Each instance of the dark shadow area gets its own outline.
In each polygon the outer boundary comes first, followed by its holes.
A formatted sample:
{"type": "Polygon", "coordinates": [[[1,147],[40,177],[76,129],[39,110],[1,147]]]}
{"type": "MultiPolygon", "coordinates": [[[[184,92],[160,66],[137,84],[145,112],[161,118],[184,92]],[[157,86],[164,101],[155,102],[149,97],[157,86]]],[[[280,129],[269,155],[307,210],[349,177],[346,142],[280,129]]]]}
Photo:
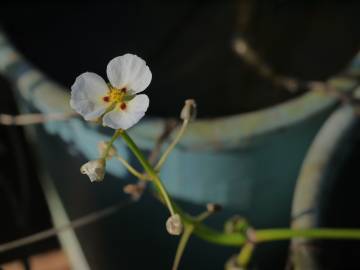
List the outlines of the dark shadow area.
{"type": "MultiPolygon", "coordinates": [[[[0,207],[1,219],[0,244],[33,234],[39,231],[52,227],[48,210],[39,182],[35,162],[29,146],[26,140],[23,129],[19,127],[0,126],[0,207]]],[[[0,254],[0,263],[18,259],[26,259],[28,256],[50,250],[59,247],[56,237],[6,252],[0,254]]],[[[11,92],[10,86],[4,79],[0,77],[0,86],[1,94],[0,103],[1,113],[17,114],[14,98],[11,92]]]]}
{"type": "MultiPolygon", "coordinates": [[[[323,211],[321,217],[321,226],[339,228],[360,228],[360,217],[358,214],[358,206],[360,203],[360,197],[358,193],[360,189],[360,184],[359,180],[360,174],[359,168],[360,152],[360,123],[359,121],[353,129],[346,143],[342,148],[347,150],[348,154],[345,160],[339,160],[339,171],[334,181],[330,186],[329,193],[324,190],[326,198],[324,201],[323,211]]],[[[329,270],[342,269],[359,269],[358,262],[360,251],[360,242],[353,240],[339,240],[335,241],[320,241],[317,246],[319,258],[323,269],[329,270]]]]}
{"type": "Polygon", "coordinates": [[[259,54],[276,72],[301,79],[309,79],[314,80],[325,79],[343,69],[359,49],[360,39],[359,17],[360,3],[353,1],[344,4],[321,1],[310,2],[268,1],[211,1],[207,2],[197,1],[123,1],[103,3],[97,2],[75,3],[43,3],[6,4],[0,8],[0,23],[17,47],[28,59],[56,81],[69,88],[80,73],[91,70],[105,77],[106,64],[114,57],[129,52],[137,54],[146,59],[153,73],[153,81],[147,92],[151,99],[150,114],[158,116],[176,116],[182,105],[182,101],[188,98],[196,98],[199,109],[199,117],[213,117],[251,111],[270,106],[289,99],[295,96],[274,85],[260,76],[236,54],[233,48],[234,39],[239,35],[244,36],[259,54]]]}

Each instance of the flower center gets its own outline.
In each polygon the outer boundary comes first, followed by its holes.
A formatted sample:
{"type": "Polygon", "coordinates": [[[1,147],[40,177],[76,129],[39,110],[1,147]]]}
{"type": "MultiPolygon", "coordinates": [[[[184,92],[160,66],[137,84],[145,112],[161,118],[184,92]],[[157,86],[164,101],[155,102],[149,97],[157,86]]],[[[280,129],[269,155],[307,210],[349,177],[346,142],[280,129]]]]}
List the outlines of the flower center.
{"type": "Polygon", "coordinates": [[[110,90],[107,96],[103,97],[103,99],[105,102],[114,103],[121,103],[123,100],[125,96],[127,91],[126,88],[119,89],[111,87],[110,86],[110,90]]]}

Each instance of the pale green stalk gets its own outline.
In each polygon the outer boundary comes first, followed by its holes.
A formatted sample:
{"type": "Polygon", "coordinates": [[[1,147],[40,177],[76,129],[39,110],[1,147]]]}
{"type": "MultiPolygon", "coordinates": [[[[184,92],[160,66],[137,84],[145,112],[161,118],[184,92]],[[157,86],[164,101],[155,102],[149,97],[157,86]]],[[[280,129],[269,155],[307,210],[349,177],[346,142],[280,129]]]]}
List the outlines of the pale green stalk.
{"type": "MultiPolygon", "coordinates": [[[[172,215],[175,213],[174,207],[186,226],[193,225],[193,233],[203,240],[220,245],[237,247],[245,244],[247,239],[246,239],[245,235],[238,233],[226,233],[215,230],[203,224],[198,222],[196,218],[192,218],[183,211],[174,203],[171,200],[167,193],[165,188],[156,172],[146,159],[142,153],[125,131],[117,130],[108,145],[109,149],[118,136],[121,135],[125,142],[144,168],[146,172],[154,183],[161,195],[164,202],[172,215]]],[[[270,229],[256,230],[256,243],[268,242],[269,241],[288,240],[295,237],[311,239],[349,239],[360,240],[360,229],[331,229],[327,228],[305,229],[297,229],[280,228],[276,229],[270,229]]],[[[106,157],[108,151],[106,151],[106,157]]]]}
{"type": "Polygon", "coordinates": [[[249,263],[255,247],[254,243],[247,242],[242,248],[238,257],[237,256],[237,261],[238,265],[246,269],[249,263]]]}
{"type": "Polygon", "coordinates": [[[107,144],[105,150],[102,154],[102,155],[100,159],[105,160],[108,156],[110,150],[113,144],[119,136],[121,132],[121,130],[116,130],[114,134],[111,139],[107,144]]]}
{"type": "Polygon", "coordinates": [[[165,151],[157,163],[155,167],[155,171],[159,171],[166,160],[171,152],[179,141],[183,135],[188,125],[189,121],[190,120],[184,120],[181,127],[179,131],[174,139],[165,151]]]}
{"type": "Polygon", "coordinates": [[[185,228],[183,233],[181,236],[177,249],[175,257],[172,268],[172,270],[177,270],[179,265],[186,246],[194,229],[194,226],[192,225],[185,225],[185,228]]]}
{"type": "Polygon", "coordinates": [[[169,210],[171,215],[175,215],[175,212],[170,197],[169,197],[165,188],[162,183],[161,179],[159,177],[156,172],[149,163],[140,150],[133,141],[128,135],[125,131],[121,131],[120,134],[130,149],[137,158],[150,178],[154,183],[163,197],[165,203],[169,210]]]}
{"type": "Polygon", "coordinates": [[[324,228],[308,229],[289,229],[286,228],[282,229],[265,229],[256,231],[256,236],[257,242],[265,242],[270,241],[285,240],[297,237],[301,238],[316,239],[349,239],[360,240],[360,229],[343,229],[345,228],[339,229],[324,228]]]}
{"type": "Polygon", "coordinates": [[[138,171],[125,160],[122,156],[118,155],[116,155],[115,158],[120,161],[127,170],[136,177],[141,180],[147,180],[146,176],[138,171]]]}

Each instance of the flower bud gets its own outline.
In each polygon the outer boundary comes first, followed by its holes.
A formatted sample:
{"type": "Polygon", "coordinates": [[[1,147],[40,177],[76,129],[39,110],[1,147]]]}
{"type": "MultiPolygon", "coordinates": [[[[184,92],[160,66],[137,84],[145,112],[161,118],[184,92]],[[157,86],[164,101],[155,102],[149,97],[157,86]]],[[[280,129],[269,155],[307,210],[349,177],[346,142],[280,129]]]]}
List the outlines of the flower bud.
{"type": "Polygon", "coordinates": [[[99,159],[97,160],[92,160],[88,162],[81,166],[80,171],[83,174],[87,174],[90,179],[91,182],[99,182],[103,180],[104,179],[105,171],[105,167],[106,165],[104,160],[103,159],[99,159]]]}
{"type": "Polygon", "coordinates": [[[213,213],[218,212],[222,210],[222,206],[218,204],[214,203],[208,203],[206,206],[208,212],[209,212],[213,213]]]}
{"type": "MultiPolygon", "coordinates": [[[[104,156],[103,155],[106,150],[108,145],[108,142],[102,141],[101,140],[98,144],[98,149],[100,156],[104,156]]],[[[117,154],[117,151],[115,147],[113,146],[111,146],[109,150],[107,155],[107,159],[111,159],[113,157],[117,154]]]]}
{"type": "Polygon", "coordinates": [[[225,232],[228,233],[246,233],[247,229],[249,228],[249,224],[246,219],[240,216],[236,215],[235,215],[225,222],[224,229],[225,232]]]}
{"type": "Polygon", "coordinates": [[[189,99],[185,101],[185,104],[181,112],[180,117],[181,119],[189,121],[194,120],[196,117],[197,112],[196,109],[196,104],[195,100],[191,99],[189,99]]]}
{"type": "Polygon", "coordinates": [[[136,201],[140,199],[144,191],[146,186],[145,186],[144,182],[140,182],[137,184],[129,184],[123,187],[124,194],[125,193],[130,195],[132,199],[136,201]]]}
{"type": "Polygon", "coordinates": [[[178,214],[174,214],[167,219],[166,224],[166,228],[169,234],[174,235],[179,235],[182,233],[183,229],[183,224],[182,224],[180,216],[178,214]]]}

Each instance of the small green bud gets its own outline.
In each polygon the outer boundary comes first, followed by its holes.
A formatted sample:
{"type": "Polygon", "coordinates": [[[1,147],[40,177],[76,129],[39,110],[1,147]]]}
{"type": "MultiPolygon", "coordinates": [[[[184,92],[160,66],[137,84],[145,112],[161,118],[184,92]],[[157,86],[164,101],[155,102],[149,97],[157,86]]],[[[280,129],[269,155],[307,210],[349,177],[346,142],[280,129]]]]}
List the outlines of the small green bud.
{"type": "Polygon", "coordinates": [[[212,203],[208,203],[206,206],[208,212],[209,212],[213,213],[218,212],[222,210],[222,206],[220,204],[212,203]]]}
{"type": "Polygon", "coordinates": [[[244,233],[244,235],[249,227],[249,224],[246,219],[240,216],[236,215],[235,215],[227,221],[226,222],[224,226],[224,231],[227,233],[244,233]]]}

